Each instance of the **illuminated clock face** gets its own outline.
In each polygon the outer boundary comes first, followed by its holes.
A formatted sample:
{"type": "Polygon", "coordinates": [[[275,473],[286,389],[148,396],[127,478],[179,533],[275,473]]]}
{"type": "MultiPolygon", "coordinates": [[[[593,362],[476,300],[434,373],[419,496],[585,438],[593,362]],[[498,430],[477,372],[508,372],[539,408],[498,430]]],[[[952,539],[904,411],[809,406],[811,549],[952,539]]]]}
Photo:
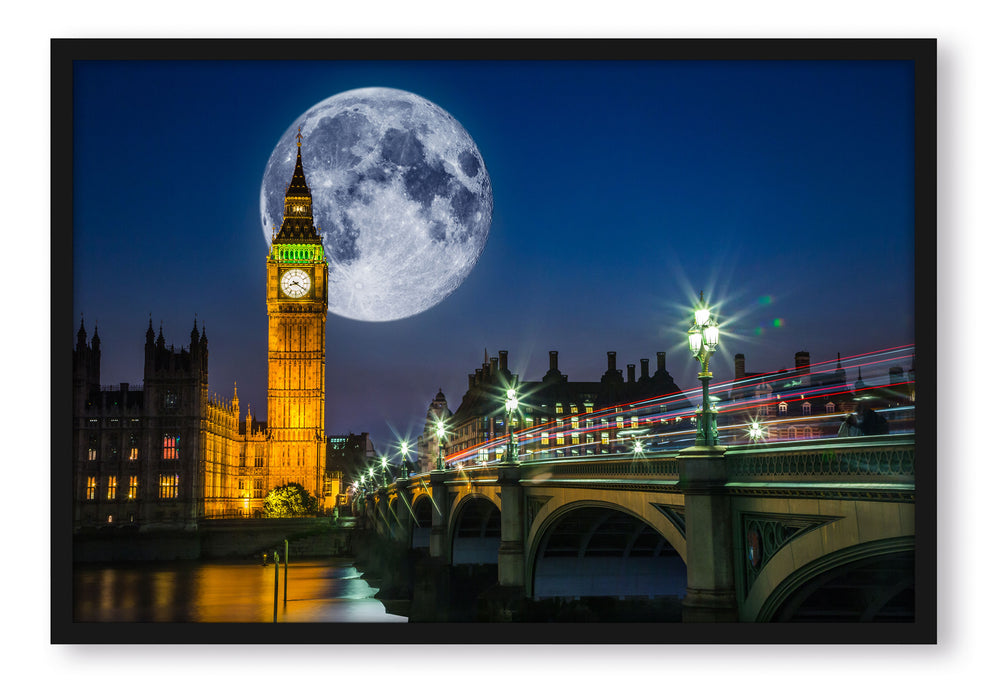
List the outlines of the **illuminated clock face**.
{"type": "Polygon", "coordinates": [[[309,275],[304,271],[300,269],[290,269],[282,275],[280,285],[283,292],[288,296],[295,298],[302,297],[309,291],[311,283],[309,275]]]}

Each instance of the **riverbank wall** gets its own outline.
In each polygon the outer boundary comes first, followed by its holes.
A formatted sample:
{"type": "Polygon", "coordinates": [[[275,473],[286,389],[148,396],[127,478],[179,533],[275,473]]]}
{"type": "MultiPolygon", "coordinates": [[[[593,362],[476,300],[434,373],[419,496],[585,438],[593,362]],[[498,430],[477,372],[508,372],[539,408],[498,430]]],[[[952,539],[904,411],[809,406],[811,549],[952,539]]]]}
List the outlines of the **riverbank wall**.
{"type": "Polygon", "coordinates": [[[283,551],[285,540],[289,541],[290,557],[341,556],[351,554],[351,541],[354,531],[353,522],[342,518],[335,522],[328,518],[287,518],[283,519],[208,520],[186,529],[119,527],[82,530],[73,534],[73,562],[78,563],[132,562],[180,560],[261,558],[266,553],[270,559],[274,550],[283,551]]]}

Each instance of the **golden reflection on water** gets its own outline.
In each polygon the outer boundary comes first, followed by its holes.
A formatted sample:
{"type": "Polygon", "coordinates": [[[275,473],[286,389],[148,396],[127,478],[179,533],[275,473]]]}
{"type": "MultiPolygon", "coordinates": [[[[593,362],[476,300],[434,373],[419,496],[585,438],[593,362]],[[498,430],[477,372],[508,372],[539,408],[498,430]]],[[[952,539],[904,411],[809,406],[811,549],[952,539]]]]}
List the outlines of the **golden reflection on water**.
{"type": "MultiPolygon", "coordinates": [[[[74,571],[74,620],[78,622],[272,622],[275,605],[275,568],[273,564],[213,562],[170,562],[118,565],[80,565],[74,571]]],[[[387,614],[383,604],[373,597],[378,590],[370,586],[348,560],[341,559],[293,561],[288,568],[287,592],[285,566],[279,566],[278,622],[406,622],[407,618],[387,614]]]]}

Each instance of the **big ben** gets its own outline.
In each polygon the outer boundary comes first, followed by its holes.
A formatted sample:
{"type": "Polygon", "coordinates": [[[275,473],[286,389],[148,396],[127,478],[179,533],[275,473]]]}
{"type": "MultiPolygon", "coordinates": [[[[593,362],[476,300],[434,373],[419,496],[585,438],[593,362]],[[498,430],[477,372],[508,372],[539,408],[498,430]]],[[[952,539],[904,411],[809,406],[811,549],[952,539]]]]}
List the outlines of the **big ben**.
{"type": "Polygon", "coordinates": [[[267,259],[266,289],[268,321],[268,488],[292,482],[298,483],[322,502],[326,453],[325,420],[325,385],[327,290],[327,266],[321,239],[314,224],[311,193],[306,183],[302,162],[301,132],[297,139],[297,156],[294,173],[285,194],[283,221],[272,241],[267,259]]]}

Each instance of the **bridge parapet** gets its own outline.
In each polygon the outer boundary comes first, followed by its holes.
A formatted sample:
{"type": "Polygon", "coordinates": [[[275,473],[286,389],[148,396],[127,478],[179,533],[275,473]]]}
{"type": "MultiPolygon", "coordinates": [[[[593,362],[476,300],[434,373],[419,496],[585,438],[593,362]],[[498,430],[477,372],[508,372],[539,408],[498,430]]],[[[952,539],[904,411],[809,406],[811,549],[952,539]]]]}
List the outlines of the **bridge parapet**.
{"type": "Polygon", "coordinates": [[[913,435],[891,435],[845,438],[729,448],[726,455],[730,480],[734,482],[850,482],[876,484],[913,485],[915,472],[914,456],[915,448],[913,435]]]}

